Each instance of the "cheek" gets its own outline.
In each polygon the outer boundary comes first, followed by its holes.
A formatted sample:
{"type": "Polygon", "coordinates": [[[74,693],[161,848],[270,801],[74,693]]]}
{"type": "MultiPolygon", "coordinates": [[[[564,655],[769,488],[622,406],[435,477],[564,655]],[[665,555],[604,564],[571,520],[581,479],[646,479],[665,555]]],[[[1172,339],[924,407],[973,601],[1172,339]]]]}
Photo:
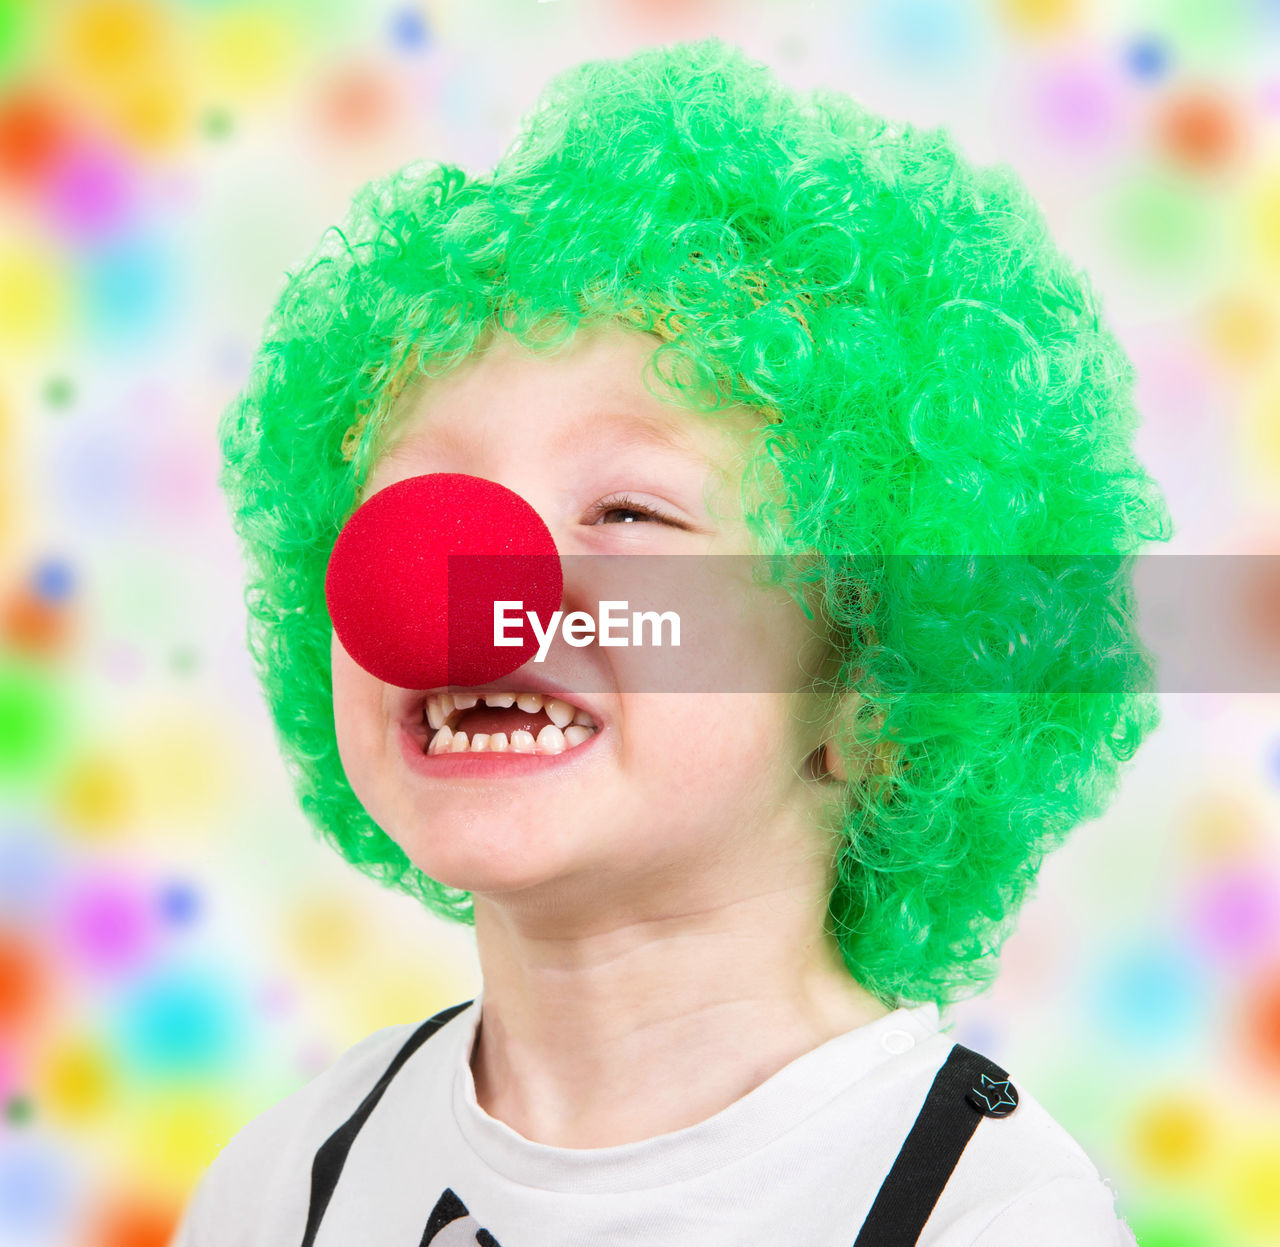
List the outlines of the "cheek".
{"type": "Polygon", "coordinates": [[[790,773],[791,729],[788,698],[775,694],[699,694],[656,695],[634,699],[638,704],[624,710],[625,762],[646,786],[656,787],[666,794],[680,793],[680,805],[750,806],[774,793],[790,773]]]}
{"type": "Polygon", "coordinates": [[[364,800],[361,791],[378,747],[381,726],[378,715],[381,684],[351,660],[335,636],[331,648],[332,691],[335,732],[339,753],[347,778],[358,798],[364,800]]]}

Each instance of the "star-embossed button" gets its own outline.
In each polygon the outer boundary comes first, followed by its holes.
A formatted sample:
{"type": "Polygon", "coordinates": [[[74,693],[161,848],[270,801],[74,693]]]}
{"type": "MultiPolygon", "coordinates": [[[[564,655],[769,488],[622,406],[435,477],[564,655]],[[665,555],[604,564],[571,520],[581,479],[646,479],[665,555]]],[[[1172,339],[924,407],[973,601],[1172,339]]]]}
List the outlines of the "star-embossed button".
{"type": "Polygon", "coordinates": [[[994,1080],[984,1073],[978,1084],[966,1093],[966,1099],[971,1105],[985,1116],[996,1118],[1006,1117],[1014,1111],[1018,1103],[1018,1093],[1009,1080],[994,1080]]]}

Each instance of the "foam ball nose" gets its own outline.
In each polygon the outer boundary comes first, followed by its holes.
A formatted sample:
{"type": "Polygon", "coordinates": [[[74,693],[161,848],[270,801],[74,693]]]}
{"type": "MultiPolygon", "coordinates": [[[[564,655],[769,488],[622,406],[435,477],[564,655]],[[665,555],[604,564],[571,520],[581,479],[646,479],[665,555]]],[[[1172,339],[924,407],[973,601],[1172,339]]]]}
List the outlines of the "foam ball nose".
{"type": "Polygon", "coordinates": [[[562,605],[563,569],[552,535],[534,508],[515,492],[489,479],[458,473],[436,473],[407,478],[373,494],[352,514],[336,540],[327,569],[325,586],[329,615],[338,638],[353,661],[385,683],[411,689],[487,683],[511,673],[535,656],[538,642],[524,612],[532,610],[544,621],[562,605]],[[494,646],[494,602],[522,602],[506,612],[525,626],[507,631],[522,638],[520,646],[494,646]]]}

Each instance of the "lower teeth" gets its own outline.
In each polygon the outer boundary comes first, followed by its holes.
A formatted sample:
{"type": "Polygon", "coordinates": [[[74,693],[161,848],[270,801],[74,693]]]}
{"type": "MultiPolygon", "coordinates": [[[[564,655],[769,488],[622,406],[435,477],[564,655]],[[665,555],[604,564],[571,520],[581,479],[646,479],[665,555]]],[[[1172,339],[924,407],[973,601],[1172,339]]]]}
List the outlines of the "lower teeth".
{"type": "Polygon", "coordinates": [[[512,733],[509,742],[505,733],[489,734],[479,733],[469,740],[466,732],[452,732],[446,725],[436,732],[423,752],[431,756],[449,753],[505,752],[542,755],[555,755],[576,747],[595,733],[595,729],[579,724],[572,724],[562,730],[551,724],[543,728],[536,739],[531,732],[522,729],[512,733]]]}

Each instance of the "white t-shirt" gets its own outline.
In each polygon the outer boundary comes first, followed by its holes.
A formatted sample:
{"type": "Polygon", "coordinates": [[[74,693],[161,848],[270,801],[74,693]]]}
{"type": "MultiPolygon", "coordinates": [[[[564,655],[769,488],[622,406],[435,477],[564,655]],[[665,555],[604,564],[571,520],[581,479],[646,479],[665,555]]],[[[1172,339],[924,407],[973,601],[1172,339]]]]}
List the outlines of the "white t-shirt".
{"type": "MultiPolygon", "coordinates": [[[[483,991],[408,1057],[357,1134],[314,1242],[319,1247],[851,1247],[953,1041],[941,1029],[936,1005],[903,1008],[830,1040],[801,1056],[725,1109],[693,1126],[622,1146],[574,1150],[532,1142],[479,1108],[470,1064],[483,991]]],[[[1008,1117],[980,1119],[918,1242],[927,1247],[1137,1247],[1132,1234],[1113,1208],[1114,1195],[1075,1140],[1020,1086],[1019,1105],[1008,1117]]],[[[305,1232],[315,1151],[359,1107],[418,1024],[382,1028],[349,1049],[325,1071],[247,1124],[217,1156],[190,1199],[172,1247],[298,1247],[305,1232]]]]}

